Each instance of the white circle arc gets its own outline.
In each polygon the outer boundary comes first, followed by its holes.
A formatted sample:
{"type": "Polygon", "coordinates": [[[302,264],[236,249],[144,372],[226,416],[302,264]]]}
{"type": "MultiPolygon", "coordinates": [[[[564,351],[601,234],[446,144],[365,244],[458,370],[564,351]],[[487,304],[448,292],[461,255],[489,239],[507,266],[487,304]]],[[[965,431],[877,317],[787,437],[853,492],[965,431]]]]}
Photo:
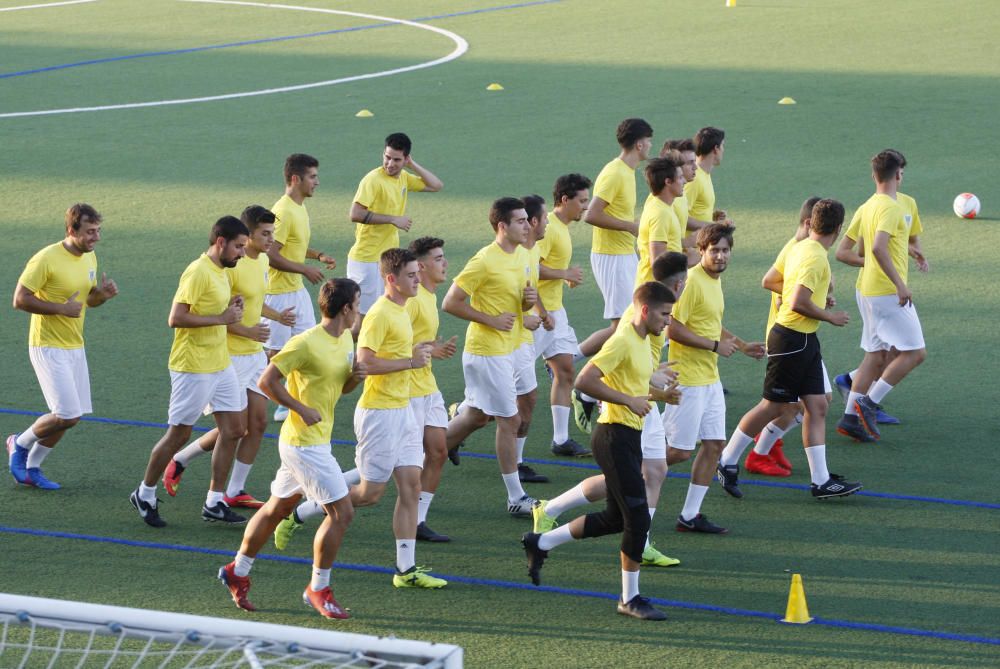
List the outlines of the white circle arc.
{"type": "Polygon", "coordinates": [[[341,15],[363,18],[409,26],[443,35],[455,44],[454,49],[445,56],[429,61],[383,71],[303,84],[209,96],[131,103],[20,112],[0,113],[0,118],[10,118],[144,108],[218,101],[291,92],[389,76],[432,67],[455,60],[468,51],[468,41],[456,33],[437,27],[403,19],[349,11],[269,3],[262,3],[237,0],[181,0],[187,2],[194,2],[210,4],[235,5],[341,15]]]}

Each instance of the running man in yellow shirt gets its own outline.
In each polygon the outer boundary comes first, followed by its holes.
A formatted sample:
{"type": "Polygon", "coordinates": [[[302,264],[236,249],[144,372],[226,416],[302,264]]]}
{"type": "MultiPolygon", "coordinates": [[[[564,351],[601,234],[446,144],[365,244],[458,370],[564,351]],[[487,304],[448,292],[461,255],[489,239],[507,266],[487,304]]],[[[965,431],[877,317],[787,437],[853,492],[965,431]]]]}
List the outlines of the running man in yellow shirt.
{"type": "MultiPolygon", "coordinates": [[[[682,194],[674,199],[673,206],[676,215],[684,231],[684,237],[681,242],[682,250],[688,257],[688,264],[690,268],[700,262],[700,255],[697,250],[695,240],[697,232],[704,225],[689,216],[689,206],[686,195],[682,194]]],[[[692,139],[688,138],[667,140],[661,149],[660,156],[664,156],[670,151],[676,151],[680,153],[683,161],[683,174],[686,184],[694,180],[697,170],[697,157],[694,149],[695,145],[692,139]]]]}
{"type": "MultiPolygon", "coordinates": [[[[414,160],[411,154],[412,142],[405,133],[391,133],[385,140],[381,166],[368,172],[360,182],[349,212],[350,220],[355,223],[355,242],[348,253],[347,276],[357,282],[362,289],[361,320],[385,290],[379,269],[379,258],[385,250],[400,247],[399,230],[409,232],[413,220],[405,213],[409,192],[437,192],[443,188],[443,183],[437,176],[414,160]]],[[[360,322],[353,327],[356,334],[360,328],[360,322]]]]}
{"type": "Polygon", "coordinates": [[[637,243],[639,261],[634,281],[635,287],[653,280],[651,263],[665,251],[681,252],[684,230],[673,207],[674,200],[678,197],[682,197],[685,182],[683,174],[683,160],[679,152],[669,152],[664,156],[652,159],[646,165],[645,176],[650,192],[641,216],[637,243]]]}
{"type": "Polygon", "coordinates": [[[149,526],[160,528],[167,524],[159,515],[155,487],[174,456],[189,439],[193,426],[203,413],[212,413],[219,430],[218,440],[212,456],[212,484],[202,511],[203,520],[237,524],[246,523],[246,518],[233,512],[225,502],[223,490],[239,440],[246,432],[244,413],[247,403],[247,395],[232,364],[227,347],[227,326],[242,320],[244,303],[241,296],[231,294],[230,279],[224,269],[235,267],[244,254],[250,232],[238,218],[226,216],[219,219],[212,228],[209,249],[185,269],[174,297],[168,320],[169,327],[174,328],[174,339],[168,363],[171,381],[171,391],[167,431],[152,449],[143,479],[130,496],[130,502],[149,526]]]}
{"type": "Polygon", "coordinates": [[[9,470],[17,483],[48,490],[61,488],[59,484],[46,478],[40,466],[68,429],[76,425],[83,415],[92,411],[89,375],[83,337],[84,323],[87,307],[98,307],[118,294],[118,286],[103,273],[98,281],[96,256],[93,252],[101,237],[102,216],[90,205],[79,203],[70,207],[65,214],[66,234],[62,241],[45,247],[33,256],[20,276],[14,292],[13,307],[31,314],[29,330],[29,356],[49,411],[21,433],[9,435],[6,441],[9,458],[9,470]]]}
{"type": "Polygon", "coordinates": [[[688,227],[697,226],[704,226],[712,223],[715,210],[716,198],[712,176],[714,170],[722,164],[725,148],[725,134],[723,130],[710,126],[700,129],[696,134],[694,140],[697,167],[694,179],[685,185],[685,195],[689,210],[689,218],[693,220],[688,223],[688,227]]]}
{"type": "Polygon", "coordinates": [[[357,317],[360,289],[351,279],[330,279],[320,289],[318,302],[321,314],[320,324],[290,339],[280,353],[274,356],[258,381],[260,389],[275,401],[290,409],[290,415],[281,428],[278,447],[281,464],[271,485],[271,497],[247,525],[239,551],[233,561],[219,569],[218,577],[227,587],[237,607],[249,611],[257,610],[248,598],[251,581],[249,575],[256,556],[283,518],[290,514],[304,494],[321,506],[327,516],[317,530],[313,544],[313,565],[311,581],[302,594],[303,602],[327,618],[343,619],[351,616],[337,601],[330,586],[332,566],[354,512],[347,484],[330,445],[336,405],[343,393],[351,392],[366,377],[365,365],[356,359],[350,327],[357,317]]]}

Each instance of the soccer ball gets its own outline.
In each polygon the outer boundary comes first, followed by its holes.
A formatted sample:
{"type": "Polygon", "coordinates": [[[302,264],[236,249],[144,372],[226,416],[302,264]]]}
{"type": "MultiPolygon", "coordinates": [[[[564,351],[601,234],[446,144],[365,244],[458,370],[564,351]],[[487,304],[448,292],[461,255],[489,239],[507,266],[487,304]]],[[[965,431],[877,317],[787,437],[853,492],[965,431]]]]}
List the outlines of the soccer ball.
{"type": "Polygon", "coordinates": [[[962,193],[956,197],[953,203],[953,209],[956,215],[961,218],[968,219],[976,218],[980,211],[980,201],[973,193],[962,193]]]}

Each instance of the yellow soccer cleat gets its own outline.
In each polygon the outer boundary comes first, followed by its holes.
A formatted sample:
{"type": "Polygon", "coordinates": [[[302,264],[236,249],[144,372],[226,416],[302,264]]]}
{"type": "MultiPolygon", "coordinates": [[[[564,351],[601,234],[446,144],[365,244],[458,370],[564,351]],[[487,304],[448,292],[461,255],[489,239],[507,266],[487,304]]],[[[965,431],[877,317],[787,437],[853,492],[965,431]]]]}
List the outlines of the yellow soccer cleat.
{"type": "Polygon", "coordinates": [[[533,533],[540,534],[550,531],[558,526],[556,518],[548,515],[546,511],[547,500],[537,500],[532,508],[533,529],[533,533]]]}
{"type": "Polygon", "coordinates": [[[680,560],[664,555],[651,544],[643,550],[641,566],[668,567],[679,565],[680,560]]]}
{"type": "Polygon", "coordinates": [[[393,585],[398,588],[413,588],[438,589],[446,586],[448,581],[433,576],[429,574],[429,570],[425,567],[420,567],[414,566],[402,573],[398,572],[393,576],[393,585]]]}

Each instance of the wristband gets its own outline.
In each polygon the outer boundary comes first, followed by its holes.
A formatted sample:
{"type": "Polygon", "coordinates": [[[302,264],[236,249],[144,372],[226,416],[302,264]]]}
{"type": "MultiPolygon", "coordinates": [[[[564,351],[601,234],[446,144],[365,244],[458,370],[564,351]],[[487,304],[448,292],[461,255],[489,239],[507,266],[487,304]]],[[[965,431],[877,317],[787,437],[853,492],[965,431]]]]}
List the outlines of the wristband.
{"type": "Polygon", "coordinates": [[[714,343],[712,350],[713,353],[717,353],[719,345],[719,341],[717,339],[714,343]]]}

